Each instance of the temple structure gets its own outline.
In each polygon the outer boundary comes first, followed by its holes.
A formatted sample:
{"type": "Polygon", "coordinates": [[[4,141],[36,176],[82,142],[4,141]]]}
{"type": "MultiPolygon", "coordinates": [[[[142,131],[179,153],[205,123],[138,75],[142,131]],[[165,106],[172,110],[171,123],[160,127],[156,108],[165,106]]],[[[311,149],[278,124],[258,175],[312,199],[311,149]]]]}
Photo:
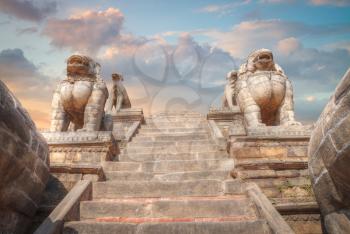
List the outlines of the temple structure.
{"type": "Polygon", "coordinates": [[[228,72],[222,107],[212,109],[205,115],[188,111],[178,111],[159,113],[144,117],[143,110],[132,106],[120,74],[112,74],[112,86],[108,88],[100,75],[100,65],[87,56],[73,55],[67,61],[67,75],[58,85],[54,93],[52,104],[52,117],[50,130],[39,133],[29,116],[5,85],[0,82],[0,138],[2,142],[0,164],[0,233],[34,233],[38,234],[73,233],[262,233],[322,233],[322,229],[329,233],[348,233],[350,229],[348,217],[348,189],[350,182],[348,174],[349,106],[349,71],[340,83],[316,125],[303,125],[295,120],[292,84],[280,66],[275,63],[272,52],[265,48],[251,53],[239,70],[228,72]]]}

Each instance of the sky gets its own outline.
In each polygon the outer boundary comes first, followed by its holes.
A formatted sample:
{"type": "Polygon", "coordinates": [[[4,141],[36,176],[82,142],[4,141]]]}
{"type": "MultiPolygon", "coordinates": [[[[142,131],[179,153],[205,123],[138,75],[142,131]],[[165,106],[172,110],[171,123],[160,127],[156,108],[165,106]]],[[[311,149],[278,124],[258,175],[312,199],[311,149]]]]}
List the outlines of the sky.
{"type": "Polygon", "coordinates": [[[262,48],[273,50],[275,62],[282,67],[293,85],[296,116],[297,120],[307,123],[315,122],[339,81],[350,65],[350,0],[238,0],[234,1],[184,0],[173,1],[157,0],[87,0],[83,1],[65,0],[0,0],[0,77],[17,97],[29,112],[39,128],[47,128],[50,122],[51,102],[53,92],[59,81],[65,78],[66,60],[70,55],[77,53],[89,56],[102,65],[102,76],[106,83],[110,86],[112,73],[121,73],[133,107],[143,108],[146,115],[169,110],[185,109],[207,113],[208,108],[220,108],[227,72],[238,68],[252,51],[262,48]]]}

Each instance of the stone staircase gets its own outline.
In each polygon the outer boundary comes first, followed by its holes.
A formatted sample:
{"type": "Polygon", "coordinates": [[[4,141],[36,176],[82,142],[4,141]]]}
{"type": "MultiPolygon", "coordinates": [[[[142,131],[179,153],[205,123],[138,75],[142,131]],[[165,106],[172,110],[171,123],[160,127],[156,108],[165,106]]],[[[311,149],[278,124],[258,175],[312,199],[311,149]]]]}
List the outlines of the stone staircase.
{"type": "Polygon", "coordinates": [[[106,162],[103,166],[107,181],[93,183],[93,200],[80,202],[80,221],[68,222],[64,225],[64,233],[171,233],[273,233],[268,223],[260,214],[254,203],[245,192],[243,184],[239,180],[235,180],[230,177],[230,172],[234,167],[234,162],[223,149],[223,147],[215,144],[211,137],[206,119],[199,114],[190,112],[179,112],[175,113],[163,113],[146,118],[146,124],[141,127],[138,133],[119,156],[119,161],[106,162]]]}

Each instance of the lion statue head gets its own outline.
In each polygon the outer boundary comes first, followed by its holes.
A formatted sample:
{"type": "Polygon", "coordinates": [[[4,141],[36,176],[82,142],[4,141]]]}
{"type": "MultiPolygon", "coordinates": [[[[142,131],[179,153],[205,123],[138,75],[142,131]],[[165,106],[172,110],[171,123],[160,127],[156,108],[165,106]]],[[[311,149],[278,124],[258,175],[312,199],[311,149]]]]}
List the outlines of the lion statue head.
{"type": "Polygon", "coordinates": [[[70,77],[87,77],[91,79],[96,80],[96,76],[99,71],[100,67],[98,63],[95,62],[89,57],[81,55],[73,55],[68,58],[67,63],[67,76],[70,77]]]}
{"type": "Polygon", "coordinates": [[[248,56],[247,61],[243,64],[241,66],[239,70],[239,74],[251,73],[255,73],[257,71],[273,71],[278,72],[282,74],[284,74],[284,72],[280,66],[274,62],[272,51],[268,49],[260,49],[253,52],[248,56]]]}

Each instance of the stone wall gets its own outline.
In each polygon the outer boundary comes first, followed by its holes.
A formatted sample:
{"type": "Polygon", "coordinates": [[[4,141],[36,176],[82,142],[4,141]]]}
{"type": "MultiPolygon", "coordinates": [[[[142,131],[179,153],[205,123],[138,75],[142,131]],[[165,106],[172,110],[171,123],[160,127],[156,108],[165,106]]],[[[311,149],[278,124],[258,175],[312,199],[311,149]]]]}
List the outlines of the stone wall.
{"type": "Polygon", "coordinates": [[[314,192],[322,213],[324,220],[325,231],[328,233],[350,233],[349,207],[350,199],[350,133],[350,68],[338,85],[333,96],[330,99],[317,122],[311,137],[308,151],[309,157],[309,169],[314,192]]]}
{"type": "Polygon", "coordinates": [[[38,207],[42,193],[49,177],[49,155],[48,147],[45,140],[37,130],[29,115],[19,102],[4,84],[0,80],[0,177],[0,233],[24,233],[38,207]]]}

